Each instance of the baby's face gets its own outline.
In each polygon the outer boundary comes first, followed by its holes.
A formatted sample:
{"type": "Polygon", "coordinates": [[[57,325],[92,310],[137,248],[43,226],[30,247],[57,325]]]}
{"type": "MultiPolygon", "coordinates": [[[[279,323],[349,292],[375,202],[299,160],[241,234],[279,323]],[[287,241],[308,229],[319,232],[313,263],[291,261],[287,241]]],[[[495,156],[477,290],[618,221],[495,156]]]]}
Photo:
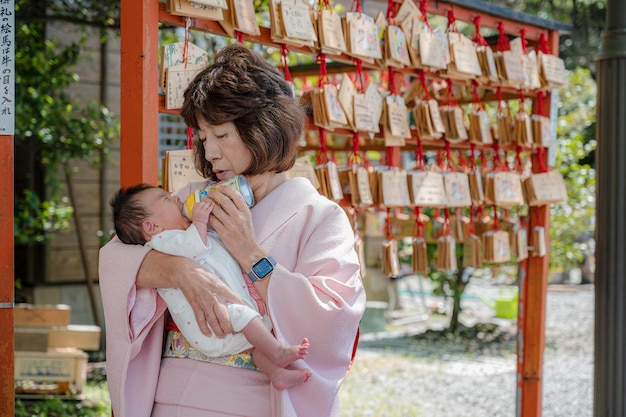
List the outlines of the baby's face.
{"type": "Polygon", "coordinates": [[[174,197],[162,189],[157,188],[146,190],[144,197],[144,202],[151,213],[150,220],[161,228],[161,230],[186,230],[192,222],[182,214],[183,203],[178,197],[174,197]]]}

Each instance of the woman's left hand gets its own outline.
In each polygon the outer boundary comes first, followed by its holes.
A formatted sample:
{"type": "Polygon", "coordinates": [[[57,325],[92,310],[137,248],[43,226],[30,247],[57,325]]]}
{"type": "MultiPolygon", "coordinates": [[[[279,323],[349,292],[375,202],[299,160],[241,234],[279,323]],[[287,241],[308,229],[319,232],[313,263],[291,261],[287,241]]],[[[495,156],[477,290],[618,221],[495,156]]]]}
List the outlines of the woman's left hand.
{"type": "Polygon", "coordinates": [[[236,259],[244,271],[248,271],[251,267],[251,262],[255,259],[259,259],[266,255],[261,249],[256,237],[252,221],[250,209],[242,196],[237,190],[227,187],[221,187],[218,189],[209,191],[208,198],[214,201],[216,204],[210,216],[209,223],[219,235],[224,245],[235,259],[236,259]]]}

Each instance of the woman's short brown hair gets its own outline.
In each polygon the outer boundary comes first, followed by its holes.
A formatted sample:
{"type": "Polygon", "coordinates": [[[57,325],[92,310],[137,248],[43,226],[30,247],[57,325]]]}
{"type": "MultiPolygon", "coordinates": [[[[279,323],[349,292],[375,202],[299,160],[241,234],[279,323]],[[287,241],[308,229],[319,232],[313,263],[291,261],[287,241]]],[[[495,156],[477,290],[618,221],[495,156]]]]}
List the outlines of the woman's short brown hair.
{"type": "MultiPolygon", "coordinates": [[[[216,54],[214,63],[200,72],[189,85],[185,91],[181,115],[188,126],[198,130],[200,120],[214,126],[233,121],[242,140],[252,152],[252,160],[244,175],[253,175],[268,172],[281,172],[289,170],[294,165],[297,151],[298,141],[304,125],[304,110],[294,97],[292,88],[279,71],[258,54],[246,47],[239,44],[232,44],[223,48],[216,54]]],[[[195,167],[204,177],[216,179],[212,171],[211,163],[205,159],[202,141],[196,139],[194,143],[195,167]]]]}

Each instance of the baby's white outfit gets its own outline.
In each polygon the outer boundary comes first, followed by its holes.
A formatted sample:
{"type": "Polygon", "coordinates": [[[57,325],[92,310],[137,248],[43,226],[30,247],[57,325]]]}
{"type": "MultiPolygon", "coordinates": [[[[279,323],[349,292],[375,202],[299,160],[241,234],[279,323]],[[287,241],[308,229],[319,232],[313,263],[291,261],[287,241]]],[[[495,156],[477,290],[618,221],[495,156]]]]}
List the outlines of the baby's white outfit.
{"type": "Polygon", "coordinates": [[[253,347],[240,331],[254,318],[261,317],[266,327],[271,331],[271,324],[269,318],[259,314],[258,305],[251,295],[239,265],[222,244],[216,232],[209,230],[206,245],[202,242],[196,226],[192,225],[186,230],[167,230],[155,235],[146,244],[154,249],[167,254],[186,257],[195,261],[217,276],[243,300],[244,304],[226,304],[232,326],[236,333],[227,335],[223,338],[204,335],[200,330],[190,305],[181,290],[172,288],[159,288],[158,292],[168,306],[172,318],[185,338],[189,341],[192,347],[210,357],[217,357],[239,353],[253,347]]]}

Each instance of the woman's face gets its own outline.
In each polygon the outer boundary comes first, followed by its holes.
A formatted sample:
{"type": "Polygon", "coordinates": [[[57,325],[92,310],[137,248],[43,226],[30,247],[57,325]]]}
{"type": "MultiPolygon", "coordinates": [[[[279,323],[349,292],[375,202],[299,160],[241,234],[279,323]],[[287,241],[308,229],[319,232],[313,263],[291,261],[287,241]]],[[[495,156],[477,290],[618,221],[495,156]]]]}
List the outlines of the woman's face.
{"type": "Polygon", "coordinates": [[[223,180],[231,178],[242,173],[249,167],[252,157],[252,153],[241,139],[233,122],[229,122],[219,125],[210,125],[203,121],[199,121],[199,138],[203,143],[204,155],[206,160],[211,163],[213,171],[219,180],[223,180]]]}

